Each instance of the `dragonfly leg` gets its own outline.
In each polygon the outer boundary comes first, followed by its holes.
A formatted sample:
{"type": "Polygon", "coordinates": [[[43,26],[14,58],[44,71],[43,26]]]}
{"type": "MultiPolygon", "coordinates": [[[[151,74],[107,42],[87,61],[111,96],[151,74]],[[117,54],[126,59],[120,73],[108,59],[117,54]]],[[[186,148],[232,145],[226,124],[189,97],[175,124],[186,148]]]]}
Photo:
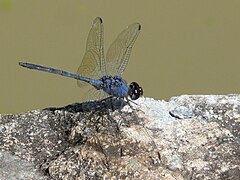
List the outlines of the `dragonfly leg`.
{"type": "Polygon", "coordinates": [[[141,108],[141,106],[130,99],[126,97],[127,103],[133,111],[134,110],[140,111],[144,113],[145,113],[141,108]],[[138,106],[140,108],[134,108],[130,103],[130,102],[138,106]]]}
{"type": "Polygon", "coordinates": [[[132,110],[136,110],[137,109],[133,107],[130,103],[130,102],[138,106],[141,106],[139,105],[127,97],[126,96],[127,103],[130,107],[132,110]]]}

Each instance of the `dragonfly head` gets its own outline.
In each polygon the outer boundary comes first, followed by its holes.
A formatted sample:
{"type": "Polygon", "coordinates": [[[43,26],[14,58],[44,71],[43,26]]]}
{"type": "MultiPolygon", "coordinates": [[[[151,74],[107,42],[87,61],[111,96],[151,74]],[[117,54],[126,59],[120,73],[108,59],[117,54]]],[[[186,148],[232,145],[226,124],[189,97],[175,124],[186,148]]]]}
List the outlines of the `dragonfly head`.
{"type": "Polygon", "coordinates": [[[142,95],[143,95],[143,91],[142,87],[141,87],[137,84],[139,83],[133,82],[129,84],[128,89],[128,94],[132,100],[136,100],[137,99],[142,95]]]}

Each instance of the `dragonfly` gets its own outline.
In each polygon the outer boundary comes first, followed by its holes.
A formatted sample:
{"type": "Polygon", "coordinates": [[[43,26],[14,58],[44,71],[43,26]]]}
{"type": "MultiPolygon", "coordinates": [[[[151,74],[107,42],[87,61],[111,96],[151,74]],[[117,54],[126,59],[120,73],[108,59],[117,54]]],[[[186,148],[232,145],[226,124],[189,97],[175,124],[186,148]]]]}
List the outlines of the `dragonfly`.
{"type": "Polygon", "coordinates": [[[88,35],[86,46],[86,50],[82,61],[78,69],[76,74],[62,70],[54,68],[30,63],[26,62],[19,62],[20,66],[31,69],[59,75],[67,77],[76,79],[79,87],[83,87],[90,84],[92,88],[89,91],[89,100],[96,99],[101,99],[106,98],[111,96],[118,98],[125,98],[129,101],[138,99],[139,97],[143,95],[143,90],[138,83],[134,82],[129,84],[121,77],[128,63],[133,46],[139,34],[142,26],[138,23],[134,23],[130,25],[119,34],[114,42],[110,46],[108,50],[105,59],[104,52],[104,47],[103,43],[104,39],[103,20],[98,16],[93,22],[92,26],[88,35]]]}

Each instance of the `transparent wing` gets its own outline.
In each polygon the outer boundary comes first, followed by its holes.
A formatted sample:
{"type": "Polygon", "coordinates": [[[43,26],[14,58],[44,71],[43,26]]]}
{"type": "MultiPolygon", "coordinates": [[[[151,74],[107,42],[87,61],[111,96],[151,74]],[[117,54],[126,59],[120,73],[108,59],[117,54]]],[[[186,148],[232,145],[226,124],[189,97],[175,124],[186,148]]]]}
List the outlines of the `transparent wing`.
{"type": "Polygon", "coordinates": [[[105,92],[101,90],[98,90],[94,88],[92,88],[88,90],[84,95],[83,102],[87,102],[91,100],[99,100],[109,97],[110,95],[105,92]]]}
{"type": "Polygon", "coordinates": [[[133,24],[129,26],[118,35],[117,39],[113,42],[108,50],[106,58],[106,68],[108,75],[112,75],[113,76],[117,74],[120,75],[122,74],[126,67],[129,59],[132,48],[140,32],[141,28],[140,24],[136,23],[133,24]]]}
{"type": "MultiPolygon", "coordinates": [[[[103,22],[101,18],[97,17],[93,22],[93,24],[88,36],[86,47],[86,51],[84,56],[82,62],[79,67],[77,73],[78,74],[82,76],[87,77],[94,79],[97,79],[103,76],[104,73],[106,72],[105,67],[104,53],[103,42],[103,22]]],[[[85,85],[87,85],[88,84],[79,80],[77,82],[79,87],[81,87],[85,85]]]]}

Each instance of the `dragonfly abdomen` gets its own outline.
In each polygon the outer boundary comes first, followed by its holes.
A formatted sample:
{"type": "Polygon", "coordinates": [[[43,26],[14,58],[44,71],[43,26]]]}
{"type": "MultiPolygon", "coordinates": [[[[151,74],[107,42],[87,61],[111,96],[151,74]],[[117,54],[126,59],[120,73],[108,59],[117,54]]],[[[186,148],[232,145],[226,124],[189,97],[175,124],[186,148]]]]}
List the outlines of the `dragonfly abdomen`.
{"type": "Polygon", "coordinates": [[[77,74],[75,74],[65,71],[50,67],[48,67],[40,65],[29,63],[19,62],[19,65],[23,67],[31,69],[40,71],[49,73],[61,75],[67,77],[72,78],[83,81],[89,83],[92,79],[85,77],[83,77],[77,74]]]}

